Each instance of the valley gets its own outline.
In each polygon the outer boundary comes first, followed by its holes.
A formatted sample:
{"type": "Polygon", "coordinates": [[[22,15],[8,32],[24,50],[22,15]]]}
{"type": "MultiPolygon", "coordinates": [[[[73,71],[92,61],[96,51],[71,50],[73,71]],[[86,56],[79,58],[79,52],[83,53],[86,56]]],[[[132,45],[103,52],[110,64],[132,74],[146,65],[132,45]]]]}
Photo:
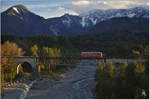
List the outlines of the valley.
{"type": "MultiPolygon", "coordinates": [[[[93,8],[84,12],[80,9],[82,13],[76,13],[73,9],[76,4],[76,10],[80,8],[79,6],[82,3],[83,8],[92,4],[88,1],[81,1],[73,2],[67,1],[67,3],[62,6],[67,6],[71,5],[73,8],[66,8],[58,7],[55,3],[61,4],[57,1],[47,1],[50,5],[45,4],[39,9],[39,5],[33,5],[31,1],[28,6],[24,5],[25,0],[23,0],[21,4],[16,3],[8,7],[1,13],[1,56],[1,94],[3,99],[98,99],[117,99],[132,98],[137,99],[149,98],[149,89],[148,91],[149,83],[149,61],[149,10],[148,6],[140,6],[138,5],[129,7],[104,9],[101,6],[101,9],[93,8]],[[55,15],[56,17],[45,18],[42,14],[44,14],[44,8],[47,14],[52,16],[55,15]],[[51,9],[46,8],[53,5],[51,9]]],[[[6,7],[7,4],[4,0],[3,3],[6,7]]],[[[39,0],[39,4],[44,2],[39,0]]],[[[91,2],[96,1],[99,5],[98,1],[91,0],[91,2]]],[[[104,4],[108,4],[105,1],[104,4]]]]}

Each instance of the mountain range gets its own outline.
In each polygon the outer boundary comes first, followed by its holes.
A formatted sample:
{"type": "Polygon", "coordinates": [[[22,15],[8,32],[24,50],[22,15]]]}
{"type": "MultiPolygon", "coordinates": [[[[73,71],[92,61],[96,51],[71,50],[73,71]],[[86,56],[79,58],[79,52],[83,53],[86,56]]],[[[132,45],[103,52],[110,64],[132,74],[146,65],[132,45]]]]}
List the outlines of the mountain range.
{"type": "Polygon", "coordinates": [[[84,13],[78,16],[70,15],[71,14],[66,14],[60,17],[51,18],[45,19],[45,18],[35,14],[36,13],[31,12],[28,8],[23,5],[16,5],[11,7],[5,11],[1,13],[2,30],[2,34],[16,35],[19,36],[26,36],[45,35],[66,36],[75,36],[88,34],[96,32],[97,33],[107,32],[112,31],[128,31],[132,30],[137,31],[148,31],[149,9],[145,7],[136,7],[128,9],[118,9],[102,10],[98,9],[90,11],[86,13],[84,13]]]}

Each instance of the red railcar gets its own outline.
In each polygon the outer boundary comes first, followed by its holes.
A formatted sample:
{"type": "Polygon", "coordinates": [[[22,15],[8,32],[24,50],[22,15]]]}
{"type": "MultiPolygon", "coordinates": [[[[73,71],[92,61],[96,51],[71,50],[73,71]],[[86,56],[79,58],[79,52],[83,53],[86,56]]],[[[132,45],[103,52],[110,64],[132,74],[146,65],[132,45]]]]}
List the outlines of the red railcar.
{"type": "Polygon", "coordinates": [[[102,52],[81,52],[81,57],[103,57],[103,56],[102,52]]]}

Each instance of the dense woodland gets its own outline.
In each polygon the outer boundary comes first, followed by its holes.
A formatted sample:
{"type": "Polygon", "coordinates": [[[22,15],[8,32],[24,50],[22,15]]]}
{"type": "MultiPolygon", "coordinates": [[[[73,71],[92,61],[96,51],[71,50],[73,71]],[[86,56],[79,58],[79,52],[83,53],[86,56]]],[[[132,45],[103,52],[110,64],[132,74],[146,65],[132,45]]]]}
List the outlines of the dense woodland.
{"type": "Polygon", "coordinates": [[[72,37],[52,36],[45,36],[25,37],[21,37],[5,35],[2,36],[2,44],[6,41],[8,40],[14,42],[25,51],[25,55],[27,56],[31,56],[32,54],[32,52],[30,48],[34,45],[38,45],[40,51],[44,47],[55,48],[59,48],[62,52],[63,54],[67,56],[68,55],[74,56],[75,55],[80,55],[80,52],[85,51],[102,51],[108,59],[109,58],[148,58],[149,52],[149,41],[148,43],[149,37],[149,33],[147,32],[124,32],[122,33],[118,32],[112,33],[114,32],[110,33],[105,33],[97,34],[99,33],[94,33],[94,35],[90,34],[88,35],[72,37]]]}
{"type": "Polygon", "coordinates": [[[98,66],[98,68],[95,75],[97,83],[95,90],[96,92],[97,97],[103,99],[142,99],[149,98],[149,65],[148,61],[144,63],[133,63],[127,64],[126,62],[123,64],[113,64],[112,62],[108,64],[107,64],[100,62],[98,66]]]}

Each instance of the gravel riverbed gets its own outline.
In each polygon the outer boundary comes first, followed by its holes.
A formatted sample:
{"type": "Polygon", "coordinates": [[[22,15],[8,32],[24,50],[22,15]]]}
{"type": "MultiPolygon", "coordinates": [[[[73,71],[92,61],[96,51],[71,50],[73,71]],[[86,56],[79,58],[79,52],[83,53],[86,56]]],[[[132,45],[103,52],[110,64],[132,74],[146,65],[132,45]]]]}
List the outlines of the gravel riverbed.
{"type": "Polygon", "coordinates": [[[91,61],[93,60],[87,61],[89,60],[83,60],[76,64],[76,67],[70,70],[63,75],[62,75],[60,80],[58,81],[51,80],[47,78],[37,81],[30,90],[26,97],[28,99],[90,99],[95,98],[94,94],[93,90],[94,91],[95,84],[94,77],[97,66],[97,61],[95,60],[91,61]]]}

